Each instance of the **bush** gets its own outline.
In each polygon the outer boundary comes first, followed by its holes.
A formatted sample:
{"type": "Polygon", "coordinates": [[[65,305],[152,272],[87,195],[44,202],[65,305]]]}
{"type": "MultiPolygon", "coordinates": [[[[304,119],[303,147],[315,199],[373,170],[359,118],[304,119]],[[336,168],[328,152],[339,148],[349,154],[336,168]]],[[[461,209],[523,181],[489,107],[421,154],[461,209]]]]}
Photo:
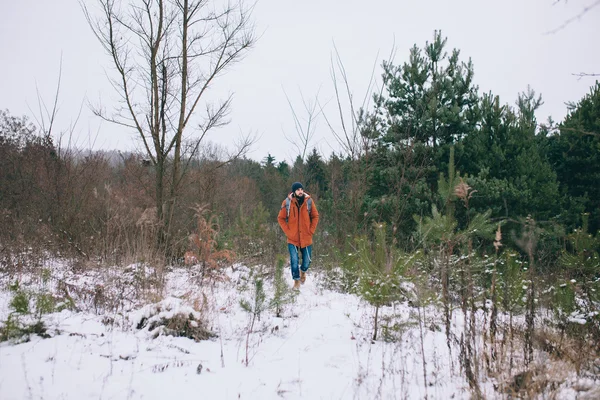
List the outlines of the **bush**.
{"type": "Polygon", "coordinates": [[[151,333],[154,339],[162,335],[180,337],[185,337],[197,341],[206,340],[217,336],[207,328],[207,327],[202,315],[188,306],[183,306],[180,299],[166,299],[161,302],[149,305],[143,308],[137,321],[133,320],[136,329],[142,330],[144,329],[151,333]]]}

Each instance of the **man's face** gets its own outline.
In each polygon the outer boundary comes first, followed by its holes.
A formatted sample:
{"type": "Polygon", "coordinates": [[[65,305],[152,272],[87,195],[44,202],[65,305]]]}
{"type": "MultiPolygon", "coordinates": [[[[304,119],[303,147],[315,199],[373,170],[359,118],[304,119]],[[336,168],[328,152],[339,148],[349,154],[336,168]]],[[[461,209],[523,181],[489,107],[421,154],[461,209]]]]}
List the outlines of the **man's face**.
{"type": "Polygon", "coordinates": [[[300,188],[298,189],[294,192],[296,197],[302,197],[304,194],[304,192],[302,188],[300,188]]]}

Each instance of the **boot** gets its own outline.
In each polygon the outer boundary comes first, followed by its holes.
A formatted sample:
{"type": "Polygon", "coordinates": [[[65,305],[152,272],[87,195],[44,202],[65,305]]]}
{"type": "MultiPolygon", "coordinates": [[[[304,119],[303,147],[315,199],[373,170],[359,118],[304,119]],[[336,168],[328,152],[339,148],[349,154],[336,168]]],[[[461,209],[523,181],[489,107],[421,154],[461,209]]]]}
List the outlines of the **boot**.
{"type": "Polygon", "coordinates": [[[305,272],[301,270],[300,273],[300,280],[301,284],[304,284],[306,280],[307,275],[306,272],[305,272]]]}
{"type": "Polygon", "coordinates": [[[293,289],[295,290],[299,290],[301,285],[301,284],[300,280],[294,280],[294,282],[293,289]]]}

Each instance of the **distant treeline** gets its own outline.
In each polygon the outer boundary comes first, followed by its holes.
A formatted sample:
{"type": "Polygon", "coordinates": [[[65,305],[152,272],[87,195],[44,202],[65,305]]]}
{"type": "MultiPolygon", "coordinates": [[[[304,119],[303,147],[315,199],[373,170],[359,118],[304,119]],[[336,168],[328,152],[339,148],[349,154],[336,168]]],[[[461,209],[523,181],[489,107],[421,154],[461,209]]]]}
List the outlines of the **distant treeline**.
{"type": "MultiPolygon", "coordinates": [[[[263,231],[277,236],[276,214],[293,181],[301,181],[316,201],[321,217],[317,241],[323,248],[343,246],[349,236],[371,235],[373,223],[385,223],[388,238],[406,251],[415,247],[415,233],[420,219],[432,215],[432,209],[448,210],[448,203],[455,200],[454,188],[443,188],[450,183],[463,182],[471,188],[465,206],[451,210],[459,230],[467,226],[470,217],[491,210],[490,220],[503,223],[512,235],[505,236],[510,246],[528,215],[543,231],[536,252],[550,269],[565,247],[565,236],[581,225],[585,215],[590,235],[600,230],[600,84],[596,82],[585,97],[570,105],[564,121],[540,123],[535,114],[543,100],[529,87],[519,95],[515,106],[504,104],[494,93],[480,93],[473,82],[474,67],[470,60],[464,62],[457,49],[449,50],[439,31],[423,48],[414,45],[403,64],[382,63],[383,90],[373,95],[372,108],[356,110],[337,137],[345,150],[325,157],[316,150],[290,164],[266,154],[262,162],[241,158],[224,162],[217,148],[207,148],[191,160],[174,197],[169,226],[156,229],[162,223],[156,219],[156,170],[144,154],[122,154],[114,152],[81,152],[57,147],[51,136],[32,125],[26,117],[14,117],[7,111],[0,112],[0,241],[2,249],[39,247],[73,252],[83,257],[116,260],[147,252],[178,258],[189,248],[188,236],[197,229],[197,206],[215,216],[220,234],[215,246],[245,252],[249,237],[263,231]]],[[[277,240],[267,246],[277,251],[277,240]]],[[[491,249],[491,240],[479,244],[491,249]]]]}

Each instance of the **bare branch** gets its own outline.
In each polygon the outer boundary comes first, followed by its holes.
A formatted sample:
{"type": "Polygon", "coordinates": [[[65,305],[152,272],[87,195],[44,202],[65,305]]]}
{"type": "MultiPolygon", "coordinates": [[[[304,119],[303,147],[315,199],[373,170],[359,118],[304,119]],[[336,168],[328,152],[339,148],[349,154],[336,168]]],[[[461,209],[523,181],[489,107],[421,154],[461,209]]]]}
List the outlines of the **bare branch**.
{"type": "Polygon", "coordinates": [[[61,54],[56,91],[52,105],[52,111],[49,110],[42,96],[36,82],[36,88],[37,98],[39,117],[34,113],[28,105],[28,107],[32,114],[40,130],[44,135],[47,140],[51,138],[53,128],[58,111],[58,105],[62,76],[62,52],[61,54]],[[46,127],[46,123],[49,123],[48,127],[46,127]]]}
{"type": "Polygon", "coordinates": [[[60,61],[58,81],[55,95],[51,113],[49,116],[49,127],[47,132],[45,133],[48,138],[52,135],[52,128],[53,128],[57,111],[58,100],[59,96],[61,83],[62,73],[62,52],[60,61]]]}
{"type": "MultiPolygon", "coordinates": [[[[357,110],[346,70],[338,50],[334,41],[333,45],[334,53],[331,58],[331,64],[330,73],[334,90],[337,110],[341,131],[337,130],[327,115],[323,112],[325,121],[334,137],[345,153],[353,159],[360,156],[367,146],[366,142],[361,143],[361,132],[365,111],[369,106],[370,101],[375,80],[375,73],[379,56],[379,52],[374,61],[368,85],[363,98],[362,102],[357,110]],[[349,110],[344,110],[345,107],[343,97],[349,110]],[[342,90],[340,90],[340,84],[339,79],[341,79],[342,90]],[[349,117],[345,116],[347,111],[349,117]]],[[[321,105],[322,112],[325,105],[321,105]]]]}
{"type": "MultiPolygon", "coordinates": [[[[600,4],[600,0],[596,0],[596,2],[584,7],[581,12],[565,21],[559,26],[556,28],[549,31],[545,32],[546,35],[551,34],[553,34],[565,28],[570,24],[576,20],[577,20],[581,19],[584,15],[600,4]]],[[[557,4],[560,1],[555,1],[553,5],[557,4]]]]}
{"type": "Polygon", "coordinates": [[[106,24],[106,29],[101,25],[100,20],[95,20],[84,3],[79,1],[85,16],[94,34],[98,39],[104,48],[111,56],[120,77],[121,91],[118,92],[124,99],[136,129],[142,138],[148,154],[154,163],[156,163],[156,158],[151,152],[142,127],[138,120],[137,114],[134,110],[132,99],[132,95],[128,86],[128,75],[131,70],[126,66],[129,50],[123,50],[123,46],[118,43],[123,41],[117,38],[118,33],[115,26],[116,21],[114,8],[115,0],[98,0],[103,11],[106,24]]]}
{"type": "Polygon", "coordinates": [[[579,80],[584,77],[595,77],[600,76],[600,74],[594,73],[586,73],[580,72],[582,73],[574,73],[571,75],[576,76],[577,76],[579,80]]]}
{"type": "Polygon", "coordinates": [[[284,89],[283,91],[291,111],[294,122],[295,130],[299,140],[299,143],[289,137],[284,133],[285,138],[298,149],[298,153],[304,161],[307,150],[314,136],[316,128],[316,123],[323,110],[321,109],[317,110],[319,103],[319,97],[320,87],[313,101],[307,101],[300,90],[300,94],[306,117],[302,122],[284,89]],[[306,126],[302,126],[305,122],[306,126]]]}
{"type": "Polygon", "coordinates": [[[246,155],[252,146],[256,143],[257,139],[255,135],[248,134],[241,139],[236,145],[236,150],[232,153],[230,153],[225,161],[217,165],[215,168],[220,168],[246,155]]]}

